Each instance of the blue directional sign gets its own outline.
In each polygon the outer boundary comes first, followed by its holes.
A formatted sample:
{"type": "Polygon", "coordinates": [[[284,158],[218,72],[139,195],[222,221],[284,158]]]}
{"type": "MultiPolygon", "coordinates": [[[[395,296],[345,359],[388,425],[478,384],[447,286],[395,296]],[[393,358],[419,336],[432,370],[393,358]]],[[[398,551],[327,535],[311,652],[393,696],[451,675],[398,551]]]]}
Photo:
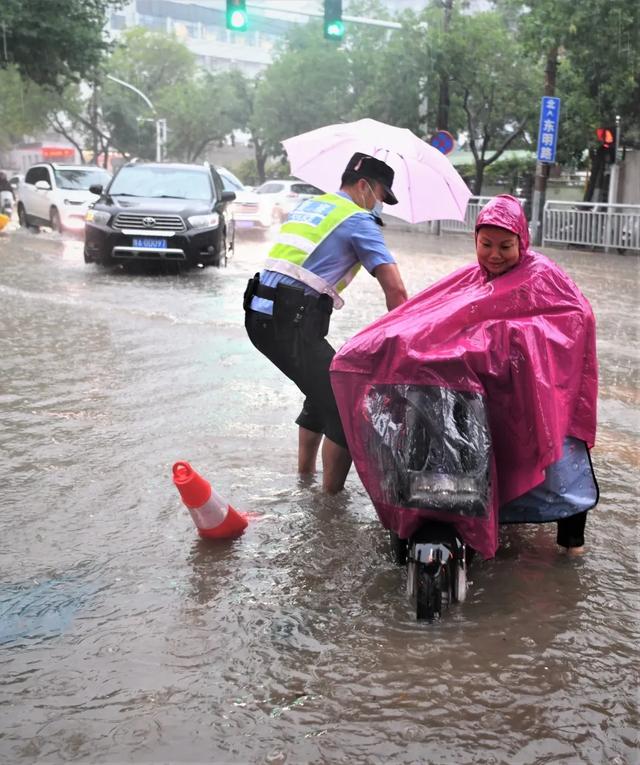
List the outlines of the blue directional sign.
{"type": "Polygon", "coordinates": [[[555,97],[548,97],[544,96],[541,100],[540,118],[537,151],[537,160],[541,162],[550,163],[555,163],[557,139],[559,126],[560,108],[560,99],[555,97]]]}

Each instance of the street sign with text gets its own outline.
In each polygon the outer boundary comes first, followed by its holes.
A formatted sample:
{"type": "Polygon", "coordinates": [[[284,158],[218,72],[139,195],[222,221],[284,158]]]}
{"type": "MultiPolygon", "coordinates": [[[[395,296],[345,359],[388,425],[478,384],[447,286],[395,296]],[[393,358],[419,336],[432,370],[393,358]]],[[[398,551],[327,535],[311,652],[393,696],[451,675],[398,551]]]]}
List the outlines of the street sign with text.
{"type": "Polygon", "coordinates": [[[555,163],[560,111],[560,98],[546,96],[541,99],[540,118],[537,149],[537,161],[547,163],[555,163]]]}

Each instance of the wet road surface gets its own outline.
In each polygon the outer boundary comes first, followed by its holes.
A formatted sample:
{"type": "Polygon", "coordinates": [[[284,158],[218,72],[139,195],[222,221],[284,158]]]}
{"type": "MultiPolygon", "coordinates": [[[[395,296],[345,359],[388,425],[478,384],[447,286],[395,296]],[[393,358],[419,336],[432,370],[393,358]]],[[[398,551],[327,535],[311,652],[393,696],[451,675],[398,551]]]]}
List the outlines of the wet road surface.
{"type": "MultiPolygon", "coordinates": [[[[317,480],[304,484],[295,475],[296,431],[293,421],[302,397],[250,344],[244,333],[241,299],[247,277],[259,269],[267,245],[258,239],[241,240],[227,269],[151,275],[105,271],[83,264],[81,241],[12,230],[0,235],[2,497],[0,519],[0,762],[5,763],[412,763],[616,764],[638,763],[638,491],[638,259],[600,253],[547,251],[571,274],[594,305],[598,323],[601,384],[599,440],[593,456],[602,497],[588,524],[588,552],[581,560],[561,556],[555,544],[555,526],[508,528],[496,560],[473,563],[469,598],[435,625],[418,624],[404,595],[404,573],[389,560],[385,535],[354,472],[341,497],[323,498],[317,480]],[[188,459],[236,508],[260,513],[240,540],[213,544],[200,541],[171,481],[171,466],[177,459],[188,459]]],[[[469,237],[436,238],[391,231],[386,238],[397,255],[410,295],[474,257],[469,237]]],[[[336,346],[385,310],[377,282],[362,273],[346,293],[347,306],[335,316],[330,336],[336,346]]]]}

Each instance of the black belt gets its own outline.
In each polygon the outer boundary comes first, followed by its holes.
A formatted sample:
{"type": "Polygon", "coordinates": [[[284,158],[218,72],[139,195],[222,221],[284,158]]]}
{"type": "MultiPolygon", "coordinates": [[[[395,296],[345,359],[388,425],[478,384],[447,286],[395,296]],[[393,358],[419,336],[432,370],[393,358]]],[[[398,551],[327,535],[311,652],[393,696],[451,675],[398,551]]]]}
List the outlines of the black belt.
{"type": "MultiPolygon", "coordinates": [[[[277,288],[264,285],[259,281],[259,276],[257,273],[254,278],[250,280],[248,289],[251,296],[255,296],[275,302],[278,289],[283,290],[291,289],[296,291],[301,289],[280,283],[277,288]]],[[[324,313],[331,313],[333,306],[333,301],[329,295],[324,294],[317,296],[308,293],[301,297],[301,302],[310,308],[318,307],[324,313]]]]}
{"type": "Polygon", "coordinates": [[[258,297],[270,300],[275,300],[276,293],[276,289],[262,284],[258,282],[255,286],[254,290],[253,295],[258,297]]]}

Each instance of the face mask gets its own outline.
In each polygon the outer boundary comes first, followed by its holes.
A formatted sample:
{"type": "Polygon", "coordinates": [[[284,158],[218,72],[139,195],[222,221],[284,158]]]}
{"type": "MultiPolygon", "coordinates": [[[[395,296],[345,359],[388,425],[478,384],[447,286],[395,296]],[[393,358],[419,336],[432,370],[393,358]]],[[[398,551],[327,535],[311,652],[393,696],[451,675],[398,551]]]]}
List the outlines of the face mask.
{"type": "Polygon", "coordinates": [[[376,217],[381,218],[383,210],[383,202],[380,201],[376,199],[376,202],[372,210],[371,209],[372,214],[376,217]]]}
{"type": "Polygon", "coordinates": [[[377,198],[373,189],[369,183],[367,182],[370,191],[374,199],[374,203],[373,207],[368,210],[375,216],[379,218],[381,217],[383,207],[383,203],[379,200],[377,198]]]}

